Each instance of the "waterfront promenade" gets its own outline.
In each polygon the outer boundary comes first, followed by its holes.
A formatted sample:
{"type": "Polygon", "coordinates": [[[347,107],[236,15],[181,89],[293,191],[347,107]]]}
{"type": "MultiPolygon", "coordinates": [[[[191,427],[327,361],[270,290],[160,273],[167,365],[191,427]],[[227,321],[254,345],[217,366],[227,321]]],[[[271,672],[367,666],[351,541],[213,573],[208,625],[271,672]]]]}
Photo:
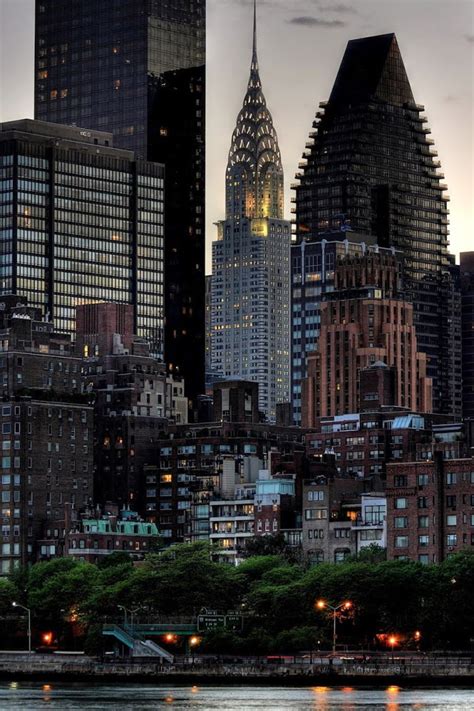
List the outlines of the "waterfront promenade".
{"type": "Polygon", "coordinates": [[[17,653],[1,653],[0,658],[0,678],[31,679],[103,680],[117,679],[135,681],[141,680],[177,684],[190,682],[220,684],[261,684],[282,683],[300,685],[327,683],[378,684],[396,683],[405,685],[426,683],[471,685],[474,681],[474,665],[471,657],[417,656],[412,657],[363,659],[351,657],[280,658],[257,658],[221,659],[213,658],[179,659],[171,664],[162,664],[148,659],[138,660],[112,658],[100,659],[78,655],[65,656],[17,653]]]}

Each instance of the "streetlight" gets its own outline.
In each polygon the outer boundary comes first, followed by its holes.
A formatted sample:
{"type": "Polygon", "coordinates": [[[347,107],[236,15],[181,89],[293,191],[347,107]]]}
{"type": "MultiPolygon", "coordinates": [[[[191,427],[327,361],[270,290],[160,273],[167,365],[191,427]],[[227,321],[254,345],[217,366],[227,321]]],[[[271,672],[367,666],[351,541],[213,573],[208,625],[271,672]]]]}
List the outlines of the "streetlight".
{"type": "Polygon", "coordinates": [[[32,650],[31,629],[31,609],[21,604],[14,601],[12,604],[13,607],[17,607],[23,609],[27,612],[28,618],[28,629],[27,633],[28,639],[28,651],[30,654],[32,650]]]}
{"type": "Polygon", "coordinates": [[[388,639],[389,645],[391,646],[392,658],[392,662],[394,662],[394,648],[398,641],[396,636],[395,635],[391,635],[388,639]]]}
{"type": "Polygon", "coordinates": [[[189,644],[191,648],[192,652],[192,662],[194,665],[194,650],[197,645],[199,645],[200,641],[201,641],[199,637],[195,636],[192,636],[189,641],[189,644]]]}
{"type": "Polygon", "coordinates": [[[124,626],[127,627],[127,613],[129,613],[130,617],[130,627],[133,633],[134,617],[135,613],[139,611],[142,607],[137,607],[133,609],[130,609],[122,605],[117,605],[117,608],[123,610],[124,614],[124,626]]]}
{"type": "Polygon", "coordinates": [[[333,615],[333,643],[332,650],[334,655],[336,651],[336,628],[337,612],[340,610],[348,611],[353,607],[353,603],[350,601],[345,601],[336,606],[333,606],[324,600],[318,600],[316,603],[316,607],[321,611],[327,608],[332,611],[333,615]]]}

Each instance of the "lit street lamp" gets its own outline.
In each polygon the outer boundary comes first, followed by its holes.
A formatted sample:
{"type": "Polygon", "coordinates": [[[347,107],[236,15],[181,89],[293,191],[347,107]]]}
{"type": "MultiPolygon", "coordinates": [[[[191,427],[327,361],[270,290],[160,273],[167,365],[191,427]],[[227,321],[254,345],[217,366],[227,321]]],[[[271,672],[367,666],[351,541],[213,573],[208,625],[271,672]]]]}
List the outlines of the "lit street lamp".
{"type": "Polygon", "coordinates": [[[333,617],[333,641],[332,650],[334,655],[336,651],[336,629],[337,611],[343,610],[348,611],[353,607],[353,603],[350,601],[345,601],[336,606],[333,606],[324,600],[318,600],[316,603],[316,607],[321,611],[327,608],[332,611],[333,617]]]}
{"type": "Polygon", "coordinates": [[[392,662],[394,662],[394,648],[398,641],[396,636],[395,635],[391,635],[390,637],[389,635],[388,641],[391,648],[392,656],[392,662]]]}
{"type": "Polygon", "coordinates": [[[189,644],[191,648],[192,654],[192,663],[194,664],[195,657],[194,654],[195,647],[201,642],[200,638],[196,636],[192,636],[189,640],[189,644]]]}
{"type": "Polygon", "coordinates": [[[27,633],[28,639],[28,651],[30,654],[32,650],[31,627],[31,609],[14,601],[11,606],[20,608],[26,611],[27,612],[28,620],[28,629],[27,633]]]}

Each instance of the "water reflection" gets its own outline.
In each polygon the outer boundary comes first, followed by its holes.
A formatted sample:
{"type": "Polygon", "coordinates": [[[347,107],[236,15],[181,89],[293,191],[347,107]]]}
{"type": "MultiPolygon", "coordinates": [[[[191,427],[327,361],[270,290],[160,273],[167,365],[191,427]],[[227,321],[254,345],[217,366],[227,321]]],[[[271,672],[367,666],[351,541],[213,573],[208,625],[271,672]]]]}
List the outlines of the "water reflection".
{"type": "Polygon", "coordinates": [[[51,693],[52,687],[50,684],[44,684],[42,687],[43,694],[43,698],[42,700],[47,703],[51,701],[52,699],[51,693]]]}
{"type": "Polygon", "coordinates": [[[115,709],[137,711],[168,707],[176,711],[400,711],[472,711],[474,707],[474,693],[467,689],[406,689],[394,685],[384,689],[316,686],[307,688],[232,686],[227,687],[183,686],[135,684],[49,683],[12,681],[0,683],[0,710],[19,711],[29,711],[46,703],[55,711],[111,711],[115,709]]]}

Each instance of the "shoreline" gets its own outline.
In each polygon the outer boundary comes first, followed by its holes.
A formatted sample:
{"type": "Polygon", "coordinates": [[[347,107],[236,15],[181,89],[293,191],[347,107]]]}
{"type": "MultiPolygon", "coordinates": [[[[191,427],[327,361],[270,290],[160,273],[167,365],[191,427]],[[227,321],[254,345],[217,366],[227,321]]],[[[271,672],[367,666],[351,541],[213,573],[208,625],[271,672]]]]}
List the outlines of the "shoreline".
{"type": "Polygon", "coordinates": [[[267,665],[223,664],[210,666],[198,664],[183,666],[164,665],[144,660],[134,664],[116,660],[106,663],[93,658],[58,660],[52,658],[32,659],[17,657],[10,659],[0,658],[0,680],[5,681],[41,681],[45,683],[51,681],[109,683],[123,682],[165,685],[236,686],[270,686],[299,687],[322,686],[385,687],[389,686],[412,687],[474,687],[474,666],[469,663],[456,664],[390,665],[344,665],[330,670],[318,665],[283,665],[271,668],[267,665]]]}

